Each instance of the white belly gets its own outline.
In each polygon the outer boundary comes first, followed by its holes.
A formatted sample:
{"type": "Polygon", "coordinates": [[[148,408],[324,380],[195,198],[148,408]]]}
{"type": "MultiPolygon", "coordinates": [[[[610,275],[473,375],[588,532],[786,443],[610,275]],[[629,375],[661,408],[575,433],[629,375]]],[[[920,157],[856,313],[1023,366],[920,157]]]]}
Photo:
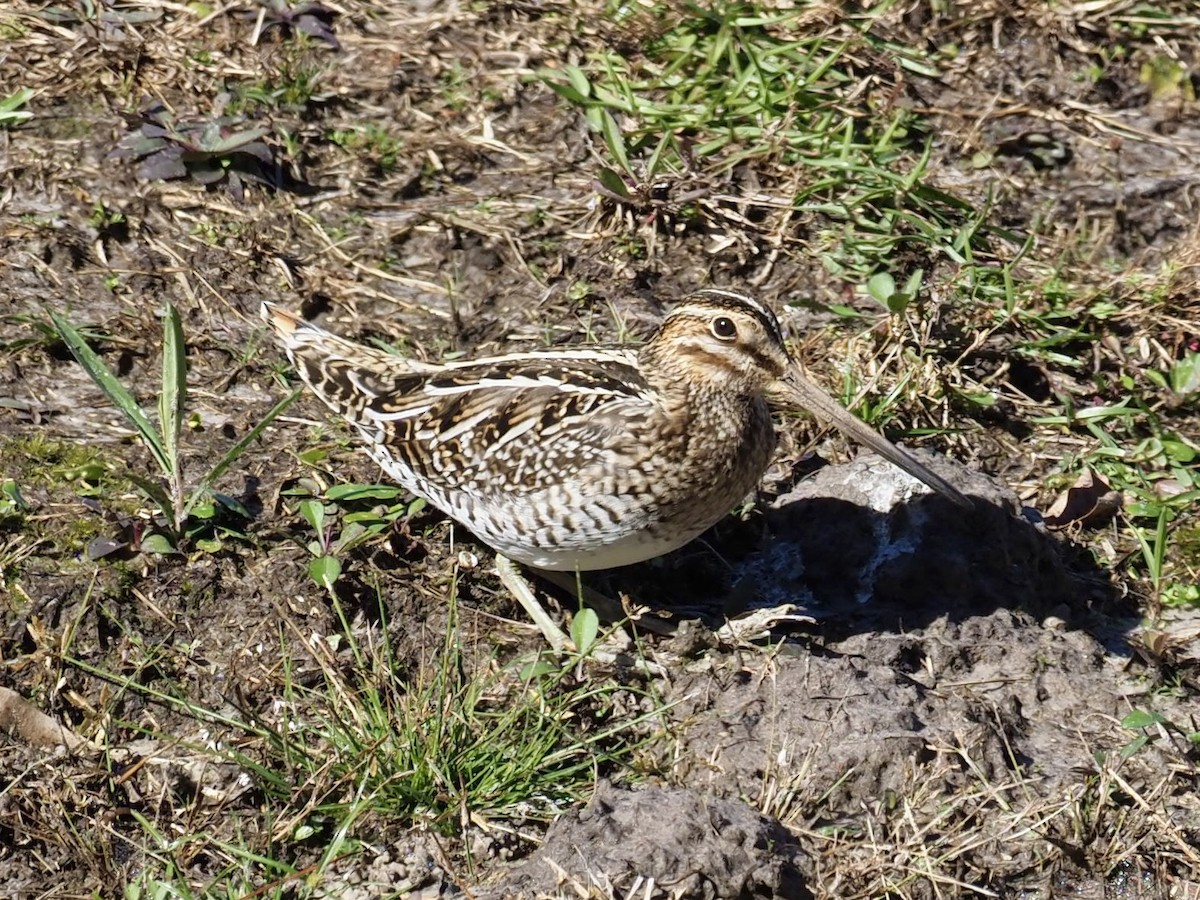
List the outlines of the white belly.
{"type": "Polygon", "coordinates": [[[448,505],[434,503],[468,527],[477,537],[512,560],[540,569],[554,571],[590,571],[627,566],[657,557],[684,546],[724,517],[754,486],[744,478],[731,483],[714,487],[708,499],[693,497],[685,508],[609,496],[580,499],[572,486],[558,486],[549,492],[552,496],[506,497],[501,502],[487,503],[474,498],[454,497],[448,505]]]}
{"type": "Polygon", "coordinates": [[[498,536],[478,534],[480,538],[508,558],[537,569],[552,571],[588,571],[624,567],[663,555],[681,547],[706,530],[702,528],[693,532],[664,536],[657,535],[651,532],[638,532],[619,535],[605,543],[587,548],[532,546],[524,542],[508,542],[498,536]]]}

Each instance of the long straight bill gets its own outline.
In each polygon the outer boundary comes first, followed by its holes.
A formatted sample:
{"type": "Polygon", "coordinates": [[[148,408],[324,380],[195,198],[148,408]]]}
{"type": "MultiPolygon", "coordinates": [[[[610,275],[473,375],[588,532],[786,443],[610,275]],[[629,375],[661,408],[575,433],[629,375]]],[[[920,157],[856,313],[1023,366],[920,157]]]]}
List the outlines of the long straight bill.
{"type": "Polygon", "coordinates": [[[952,485],[843,408],[837,401],[809,379],[799,368],[795,366],[783,379],[795,403],[833,425],[849,437],[862,444],[957,505],[965,509],[974,509],[973,502],[952,485]]]}

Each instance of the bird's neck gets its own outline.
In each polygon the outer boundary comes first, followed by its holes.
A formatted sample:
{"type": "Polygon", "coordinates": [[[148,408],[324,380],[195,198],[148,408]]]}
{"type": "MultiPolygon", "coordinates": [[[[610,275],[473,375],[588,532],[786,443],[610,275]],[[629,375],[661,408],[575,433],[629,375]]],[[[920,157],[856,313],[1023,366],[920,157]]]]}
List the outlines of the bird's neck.
{"type": "Polygon", "coordinates": [[[729,361],[725,357],[706,351],[703,347],[690,345],[664,345],[653,342],[643,347],[639,355],[639,366],[644,377],[661,396],[674,402],[686,404],[705,398],[721,396],[744,401],[750,399],[750,394],[739,386],[740,379],[729,361]]]}

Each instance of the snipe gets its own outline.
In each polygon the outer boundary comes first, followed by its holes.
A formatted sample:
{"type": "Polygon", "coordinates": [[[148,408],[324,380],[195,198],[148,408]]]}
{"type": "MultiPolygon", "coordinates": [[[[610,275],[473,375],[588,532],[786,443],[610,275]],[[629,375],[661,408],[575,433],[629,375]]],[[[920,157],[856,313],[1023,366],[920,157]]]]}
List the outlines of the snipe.
{"type": "Polygon", "coordinates": [[[787,352],[776,316],[760,302],[728,291],[703,289],[675,305],[650,341],[638,349],[582,348],[521,353],[434,365],[411,361],[337,337],[270,303],[262,311],[303,380],[333,410],[357,428],[374,460],[393,479],[464,525],[502,555],[541,570],[595,570],[627,565],[662,555],[692,540],[723,517],[755,487],[769,464],[776,443],[769,405],[796,407],[817,414],[961,507],[971,508],[971,501],[946,481],[853,416],[806,377],[787,352]]]}

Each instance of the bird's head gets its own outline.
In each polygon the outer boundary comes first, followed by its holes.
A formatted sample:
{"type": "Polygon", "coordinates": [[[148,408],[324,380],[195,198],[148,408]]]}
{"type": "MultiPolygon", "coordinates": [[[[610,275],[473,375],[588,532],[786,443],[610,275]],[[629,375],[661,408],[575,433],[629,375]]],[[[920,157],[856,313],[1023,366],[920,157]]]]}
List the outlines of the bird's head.
{"type": "Polygon", "coordinates": [[[788,353],[777,318],[767,307],[755,300],[729,291],[706,289],[689,296],[673,308],[654,337],[642,350],[641,361],[647,374],[660,379],[660,388],[667,391],[675,387],[700,391],[700,398],[693,393],[691,399],[703,402],[703,389],[749,398],[765,398],[774,405],[813,413],[934,489],[964,509],[973,509],[973,502],[952,485],[840,406],[831,396],[810,380],[788,353]]]}
{"type": "Polygon", "coordinates": [[[781,380],[795,365],[787,351],[777,317],[765,305],[753,299],[725,290],[707,289],[692,294],[677,304],[666,317],[658,331],[641,352],[645,369],[665,372],[672,378],[683,378],[694,384],[746,396],[776,396],[781,394],[781,380]]]}

